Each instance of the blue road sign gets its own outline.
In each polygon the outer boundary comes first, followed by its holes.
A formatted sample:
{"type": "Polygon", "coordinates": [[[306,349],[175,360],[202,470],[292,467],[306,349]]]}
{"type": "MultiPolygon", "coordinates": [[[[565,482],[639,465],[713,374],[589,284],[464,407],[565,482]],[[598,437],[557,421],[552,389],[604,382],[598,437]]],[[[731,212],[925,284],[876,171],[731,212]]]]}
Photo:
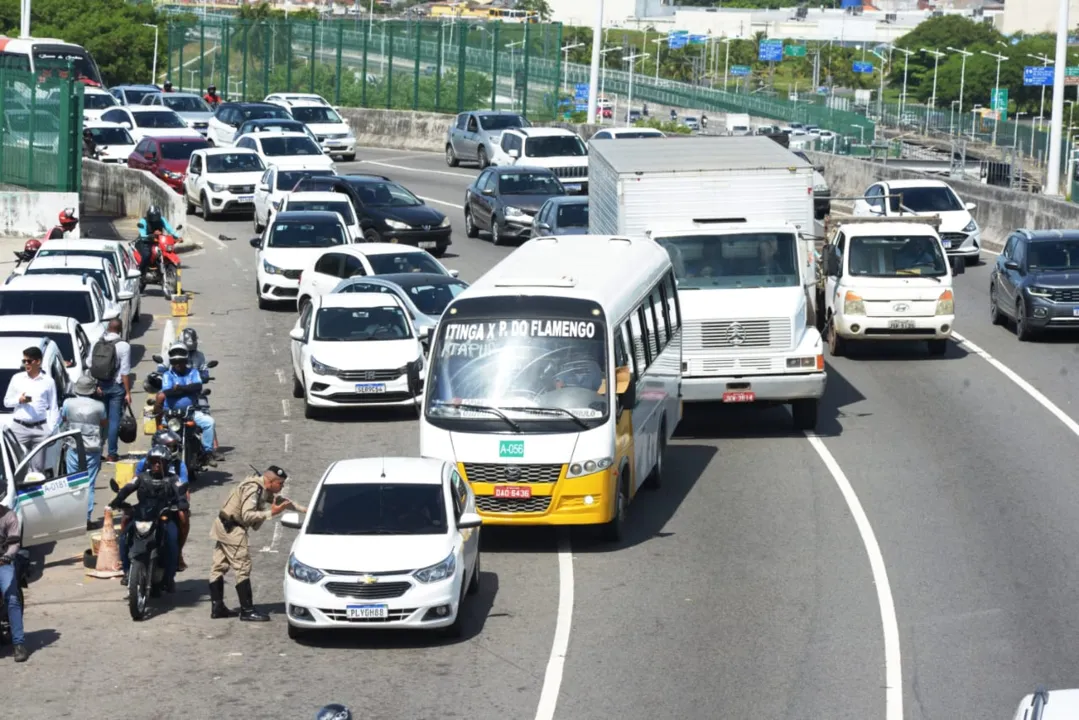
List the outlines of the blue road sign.
{"type": "Polygon", "coordinates": [[[680,35],[678,36],[668,37],[668,44],[670,50],[686,48],[688,36],[680,35]]]}
{"type": "Polygon", "coordinates": [[[588,108],[587,102],[583,104],[579,103],[575,105],[575,112],[586,112],[588,108]]]}
{"type": "Polygon", "coordinates": [[[1045,66],[1025,66],[1023,74],[1023,82],[1024,86],[1049,86],[1053,84],[1054,67],[1045,66]]]}
{"type": "Polygon", "coordinates": [[[780,62],[783,58],[783,45],[782,41],[766,41],[761,43],[759,50],[759,61],[766,62],[780,62]]]}
{"type": "Polygon", "coordinates": [[[707,35],[690,35],[689,38],[690,43],[695,44],[704,44],[707,40],[707,35]]]}
{"type": "Polygon", "coordinates": [[[576,83],[575,86],[575,98],[587,98],[589,94],[589,83],[576,83]]]}
{"type": "Polygon", "coordinates": [[[734,76],[749,76],[751,73],[751,67],[743,65],[736,65],[730,67],[730,74],[734,76]]]}
{"type": "Polygon", "coordinates": [[[874,67],[872,63],[868,62],[854,61],[852,67],[853,73],[872,74],[874,71],[874,67]]]}

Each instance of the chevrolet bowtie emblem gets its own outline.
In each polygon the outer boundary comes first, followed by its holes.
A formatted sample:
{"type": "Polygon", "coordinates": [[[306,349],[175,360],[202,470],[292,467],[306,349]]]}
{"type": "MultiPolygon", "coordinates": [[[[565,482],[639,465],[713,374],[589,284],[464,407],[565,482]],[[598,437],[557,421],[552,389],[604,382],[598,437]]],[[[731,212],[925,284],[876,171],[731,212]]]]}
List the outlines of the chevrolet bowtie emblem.
{"type": "Polygon", "coordinates": [[[374,576],[370,575],[366,575],[361,577],[361,582],[366,585],[376,584],[378,582],[378,578],[374,576]]]}

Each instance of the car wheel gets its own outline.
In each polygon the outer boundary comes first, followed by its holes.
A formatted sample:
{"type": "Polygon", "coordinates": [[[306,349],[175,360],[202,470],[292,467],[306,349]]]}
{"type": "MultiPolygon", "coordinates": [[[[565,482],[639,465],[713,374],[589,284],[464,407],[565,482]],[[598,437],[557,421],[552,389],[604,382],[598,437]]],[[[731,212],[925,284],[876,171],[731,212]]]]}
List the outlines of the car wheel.
{"type": "Polygon", "coordinates": [[[480,169],[486,169],[490,164],[488,156],[485,147],[481,146],[478,150],[477,154],[477,158],[478,164],[480,169]]]}
{"type": "Polygon", "coordinates": [[[490,233],[491,235],[493,245],[498,246],[502,245],[504,241],[501,235],[499,223],[497,217],[493,217],[492,220],[490,233]]]}
{"type": "Polygon", "coordinates": [[[300,399],[304,397],[305,391],[304,385],[294,373],[293,382],[293,398],[300,399]]]}
{"type": "Polygon", "coordinates": [[[257,211],[253,211],[253,225],[255,234],[261,234],[265,228],[265,226],[259,223],[257,211]]]}
{"type": "Polygon", "coordinates": [[[1023,300],[1019,300],[1016,307],[1015,323],[1016,325],[1016,336],[1019,341],[1024,342],[1028,342],[1032,340],[1034,336],[1034,332],[1027,320],[1025,310],[1025,306],[1023,300]]]}
{"type": "Polygon", "coordinates": [[[436,258],[443,258],[447,250],[447,246],[440,245],[428,251],[436,258]]]}
{"type": "Polygon", "coordinates": [[[947,339],[934,339],[928,341],[928,351],[931,356],[942,356],[946,354],[947,350],[947,339]]]}
{"type": "Polygon", "coordinates": [[[828,322],[828,332],[827,336],[830,354],[834,357],[841,357],[845,354],[846,344],[844,339],[838,334],[833,315],[828,322]]]}
{"type": "Polygon", "coordinates": [[[472,238],[479,238],[479,231],[474,222],[471,211],[466,207],[464,214],[465,232],[467,237],[472,238]]]}
{"type": "Polygon", "coordinates": [[[377,231],[372,229],[369,229],[363,232],[364,242],[377,243],[383,242],[381,236],[377,231]]]}
{"type": "Polygon", "coordinates": [[[202,217],[205,221],[209,221],[214,218],[214,214],[212,210],[206,193],[204,192],[201,196],[202,217]]]}
{"type": "Polygon", "coordinates": [[[981,264],[981,259],[980,254],[975,254],[964,258],[964,262],[966,267],[976,266],[981,264]]]}
{"type": "Polygon", "coordinates": [[[628,501],[628,478],[623,472],[619,478],[619,485],[617,489],[615,511],[614,516],[609,522],[602,526],[602,533],[605,540],[614,543],[620,542],[624,534],[626,508],[628,501]]]}
{"type": "Polygon", "coordinates": [[[459,161],[451,144],[447,143],[445,150],[445,158],[447,166],[452,167],[459,167],[459,161]]]}
{"type": "Polygon", "coordinates": [[[256,274],[255,283],[255,291],[257,302],[258,309],[263,310],[267,309],[269,306],[269,302],[265,300],[262,296],[260,292],[258,280],[256,274]]]}
{"type": "Polygon", "coordinates": [[[356,157],[356,153],[349,153],[351,154],[346,154],[341,157],[344,162],[354,162],[356,157]]]}
{"type": "Polygon", "coordinates": [[[477,551],[476,561],[471,580],[470,581],[467,592],[470,595],[475,595],[479,593],[481,589],[481,554],[477,551]]]}
{"type": "Polygon", "coordinates": [[[661,422],[659,442],[655,466],[645,482],[645,487],[651,490],[657,490],[661,488],[663,484],[664,474],[664,458],[667,447],[666,428],[666,421],[661,422]]]}
{"type": "Polygon", "coordinates": [[[989,294],[990,298],[989,303],[989,310],[991,323],[998,326],[1004,324],[1004,318],[1001,312],[997,301],[995,285],[991,285],[989,294]]]}

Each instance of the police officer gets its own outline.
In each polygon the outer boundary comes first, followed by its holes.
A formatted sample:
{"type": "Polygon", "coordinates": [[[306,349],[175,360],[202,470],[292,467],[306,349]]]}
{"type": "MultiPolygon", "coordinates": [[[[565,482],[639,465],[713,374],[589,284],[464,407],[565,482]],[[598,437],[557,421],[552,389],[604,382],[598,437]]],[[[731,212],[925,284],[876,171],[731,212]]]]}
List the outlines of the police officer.
{"type": "Polygon", "coordinates": [[[248,537],[249,530],[258,530],[265,521],[293,506],[290,500],[273,497],[280,493],[288,476],[286,471],[278,466],[272,465],[260,475],[251,475],[239,484],[227,498],[211,528],[210,538],[215,541],[209,582],[212,605],[211,619],[227,618],[236,614],[224,604],[224,576],[231,568],[235,574],[235,587],[240,603],[239,617],[243,621],[269,622],[269,616],[257,610],[253,603],[250,577],[252,565],[248,537]]]}

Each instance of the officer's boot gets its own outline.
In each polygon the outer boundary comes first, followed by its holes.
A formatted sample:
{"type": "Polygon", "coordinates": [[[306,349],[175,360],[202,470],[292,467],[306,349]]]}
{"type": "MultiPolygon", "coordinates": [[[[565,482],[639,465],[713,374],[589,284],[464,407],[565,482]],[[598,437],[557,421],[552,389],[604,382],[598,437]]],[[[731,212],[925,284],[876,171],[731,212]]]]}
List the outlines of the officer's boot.
{"type": "Polygon", "coordinates": [[[257,610],[253,604],[251,584],[249,579],[245,579],[244,581],[236,583],[236,591],[240,601],[240,608],[239,615],[241,621],[246,621],[267,622],[271,619],[268,615],[257,610]]]}
{"type": "Polygon", "coordinates": [[[223,578],[219,578],[209,583],[210,596],[212,604],[211,611],[211,619],[223,619],[233,617],[237,614],[227,606],[224,601],[224,583],[223,578]]]}

